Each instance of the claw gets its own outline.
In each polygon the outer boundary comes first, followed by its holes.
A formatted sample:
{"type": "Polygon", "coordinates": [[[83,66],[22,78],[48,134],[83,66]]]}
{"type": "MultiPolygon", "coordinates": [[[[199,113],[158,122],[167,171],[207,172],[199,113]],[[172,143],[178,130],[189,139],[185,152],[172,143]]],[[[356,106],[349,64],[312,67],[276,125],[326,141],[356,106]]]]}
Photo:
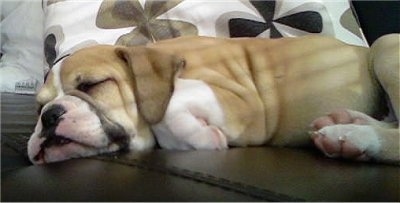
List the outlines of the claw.
{"type": "Polygon", "coordinates": [[[312,137],[310,138],[314,138],[318,136],[326,136],[318,131],[308,131],[308,134],[312,137]]]}

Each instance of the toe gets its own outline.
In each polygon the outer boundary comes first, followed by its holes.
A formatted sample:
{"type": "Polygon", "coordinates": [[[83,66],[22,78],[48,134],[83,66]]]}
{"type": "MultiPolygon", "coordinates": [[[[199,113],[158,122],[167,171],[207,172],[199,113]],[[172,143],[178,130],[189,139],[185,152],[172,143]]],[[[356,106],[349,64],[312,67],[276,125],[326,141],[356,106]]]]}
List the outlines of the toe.
{"type": "Polygon", "coordinates": [[[326,126],[334,125],[335,124],[331,117],[327,116],[323,116],[323,117],[318,118],[313,121],[310,126],[312,129],[313,130],[317,130],[321,129],[326,126]]]}
{"type": "Polygon", "coordinates": [[[343,109],[339,109],[339,110],[334,111],[328,115],[330,116],[335,124],[347,124],[352,122],[352,118],[350,114],[349,114],[347,110],[343,109]]]}
{"type": "Polygon", "coordinates": [[[349,142],[344,141],[342,145],[341,155],[343,158],[354,159],[362,155],[363,152],[354,145],[349,142]]]}
{"type": "Polygon", "coordinates": [[[326,156],[331,157],[338,157],[340,154],[340,145],[336,143],[327,137],[320,133],[315,133],[312,137],[313,141],[317,148],[323,152],[326,156]]]}

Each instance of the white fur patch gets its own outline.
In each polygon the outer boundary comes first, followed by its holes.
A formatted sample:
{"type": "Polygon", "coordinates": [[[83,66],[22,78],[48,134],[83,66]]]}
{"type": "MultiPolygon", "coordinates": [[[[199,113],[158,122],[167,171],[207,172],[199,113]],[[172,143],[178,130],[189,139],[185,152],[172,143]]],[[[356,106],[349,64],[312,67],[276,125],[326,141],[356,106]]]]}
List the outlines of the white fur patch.
{"type": "Polygon", "coordinates": [[[51,70],[53,73],[53,84],[57,91],[56,91],[58,95],[57,94],[57,98],[59,98],[65,95],[65,94],[62,87],[60,75],[61,75],[61,66],[62,62],[64,59],[61,61],[60,61],[56,64],[55,64],[51,70]]]}
{"type": "Polygon", "coordinates": [[[227,141],[222,131],[218,127],[223,126],[224,122],[224,115],[222,110],[213,91],[205,82],[197,80],[178,79],[175,85],[175,90],[169,104],[164,117],[162,121],[152,127],[154,133],[161,147],[168,149],[179,149],[183,150],[190,149],[219,149],[227,147],[227,141]]]}
{"type": "Polygon", "coordinates": [[[368,125],[346,124],[339,124],[337,125],[327,126],[317,131],[323,134],[330,139],[334,141],[339,141],[343,139],[347,142],[351,143],[361,151],[364,151],[367,155],[372,156],[379,152],[380,148],[380,142],[377,134],[373,127],[368,125]]]}

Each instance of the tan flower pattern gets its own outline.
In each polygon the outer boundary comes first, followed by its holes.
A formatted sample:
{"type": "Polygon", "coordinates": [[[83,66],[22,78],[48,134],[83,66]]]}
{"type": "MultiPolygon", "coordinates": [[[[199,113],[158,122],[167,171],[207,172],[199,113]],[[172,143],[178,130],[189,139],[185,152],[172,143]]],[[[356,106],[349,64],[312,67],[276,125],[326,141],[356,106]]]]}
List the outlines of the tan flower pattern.
{"type": "Polygon", "coordinates": [[[47,2],[47,6],[49,6],[49,5],[61,2],[65,1],[67,0],[48,0],[47,2]]]}
{"type": "Polygon", "coordinates": [[[130,27],[134,27],[131,32],[123,35],[117,40],[116,44],[130,46],[150,43],[164,39],[173,38],[185,35],[197,35],[198,32],[196,26],[190,23],[182,21],[169,19],[159,19],[159,16],[164,14],[182,2],[182,0],[168,0],[146,1],[143,7],[138,0],[104,0],[101,5],[96,18],[96,26],[103,29],[113,29],[130,27]]]}
{"type": "Polygon", "coordinates": [[[362,34],[360,30],[360,27],[357,20],[352,12],[352,11],[350,8],[346,10],[340,18],[340,22],[342,26],[350,32],[357,36],[357,37],[362,38],[362,34]],[[356,22],[358,23],[353,23],[356,22]]]}

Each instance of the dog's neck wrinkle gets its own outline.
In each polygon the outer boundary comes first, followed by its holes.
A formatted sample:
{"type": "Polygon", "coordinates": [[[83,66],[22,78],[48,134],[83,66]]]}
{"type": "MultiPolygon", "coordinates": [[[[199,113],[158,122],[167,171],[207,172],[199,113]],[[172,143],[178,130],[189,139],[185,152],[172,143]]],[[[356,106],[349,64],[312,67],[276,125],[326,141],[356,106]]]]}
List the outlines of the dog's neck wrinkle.
{"type": "Polygon", "coordinates": [[[266,129],[267,140],[271,139],[278,128],[280,107],[279,102],[280,97],[277,90],[277,85],[274,77],[275,73],[272,67],[274,62],[266,60],[273,57],[268,57],[270,51],[268,47],[264,47],[261,51],[258,47],[257,51],[251,50],[254,48],[248,45],[245,49],[246,56],[246,60],[248,63],[249,70],[257,91],[261,98],[264,106],[266,129]]]}

